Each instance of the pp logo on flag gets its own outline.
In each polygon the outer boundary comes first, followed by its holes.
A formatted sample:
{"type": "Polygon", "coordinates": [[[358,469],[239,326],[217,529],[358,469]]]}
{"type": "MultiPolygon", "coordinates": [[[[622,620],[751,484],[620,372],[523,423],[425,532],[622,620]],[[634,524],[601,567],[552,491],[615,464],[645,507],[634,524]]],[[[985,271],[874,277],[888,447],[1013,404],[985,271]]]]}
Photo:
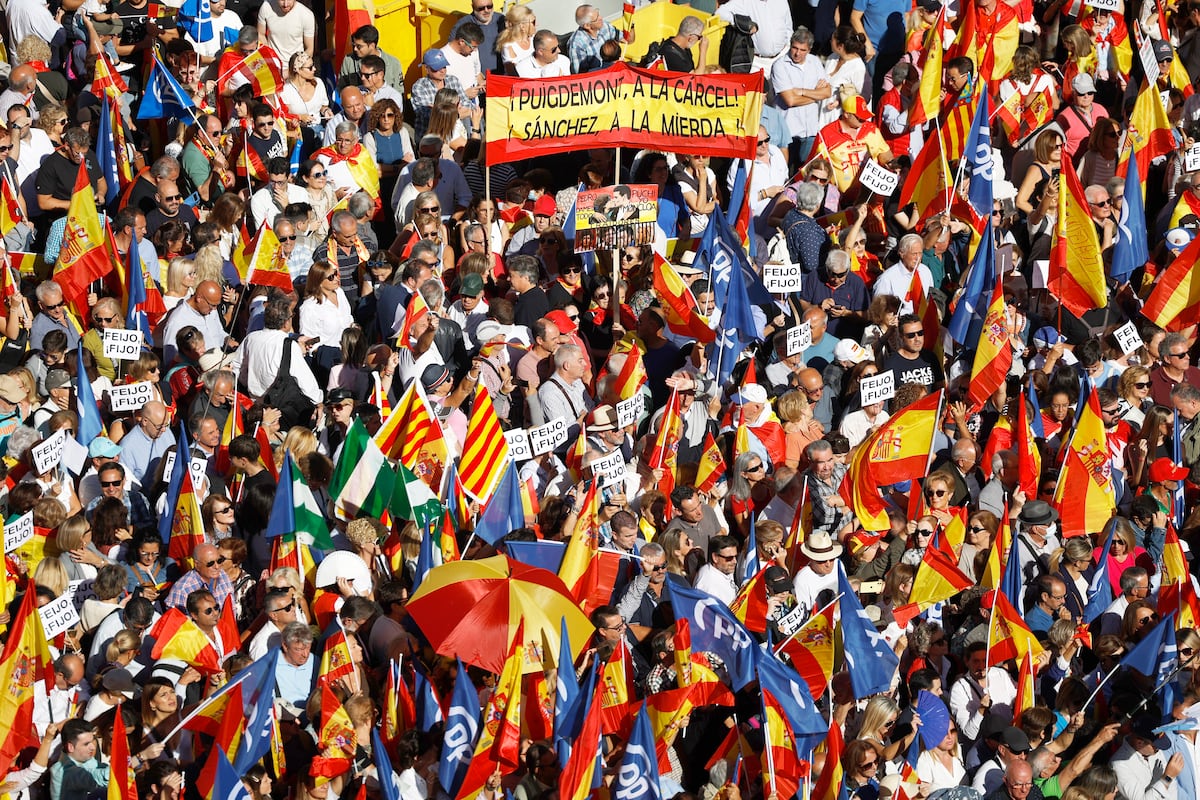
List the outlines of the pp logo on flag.
{"type": "Polygon", "coordinates": [[[649,756],[641,745],[630,743],[626,750],[626,761],[621,765],[616,787],[615,795],[618,800],[632,800],[646,796],[652,791],[647,779],[645,765],[649,760],[649,756]],[[628,763],[631,757],[638,763],[628,763]]]}
{"type": "Polygon", "coordinates": [[[694,614],[695,623],[699,631],[710,631],[714,639],[730,639],[735,647],[751,647],[753,643],[744,629],[740,629],[731,625],[714,608],[724,608],[714,598],[708,597],[696,602],[694,614]],[[706,621],[706,611],[710,618],[706,621]]]}

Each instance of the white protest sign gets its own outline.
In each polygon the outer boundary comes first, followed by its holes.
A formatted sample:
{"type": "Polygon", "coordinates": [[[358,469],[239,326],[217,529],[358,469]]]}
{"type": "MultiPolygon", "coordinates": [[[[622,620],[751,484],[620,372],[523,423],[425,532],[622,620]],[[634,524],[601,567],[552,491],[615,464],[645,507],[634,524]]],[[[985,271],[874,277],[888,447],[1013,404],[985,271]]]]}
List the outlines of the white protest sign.
{"type": "Polygon", "coordinates": [[[1143,66],[1149,86],[1154,86],[1160,74],[1160,70],[1154,52],[1153,40],[1142,32],[1139,24],[1135,29],[1135,34],[1138,44],[1139,58],[1143,66]]]}
{"type": "Polygon", "coordinates": [[[795,355],[805,350],[812,345],[812,336],[811,325],[808,321],[796,326],[788,329],[786,333],[786,355],[791,356],[795,355]]]}
{"type": "Polygon", "coordinates": [[[1114,11],[1119,11],[1119,0],[1087,0],[1087,4],[1093,8],[1098,9],[1114,11]]]}
{"type": "Polygon", "coordinates": [[[1185,151],[1184,158],[1184,168],[1186,172],[1193,172],[1200,171],[1200,144],[1196,144],[1185,151]]]}
{"type": "Polygon", "coordinates": [[[803,275],[800,264],[767,264],[763,265],[762,277],[764,285],[767,291],[773,294],[785,294],[801,290],[803,275]]]}
{"type": "Polygon", "coordinates": [[[71,628],[74,625],[81,621],[72,599],[68,594],[64,594],[38,609],[46,638],[51,639],[71,628]]]}
{"type": "Polygon", "coordinates": [[[34,474],[42,475],[54,468],[61,462],[66,438],[65,430],[60,429],[50,437],[31,448],[34,474]]]}
{"type": "Polygon", "coordinates": [[[644,397],[640,391],[629,398],[618,402],[615,407],[617,419],[617,426],[623,428],[636,422],[643,412],[644,408],[644,397]]]}
{"type": "Polygon", "coordinates": [[[1128,355],[1144,345],[1143,341],[1134,323],[1129,322],[1114,331],[1114,336],[1124,355],[1128,355]]]}
{"type": "Polygon", "coordinates": [[[110,410],[115,414],[139,411],[146,402],[154,399],[152,383],[147,382],[140,382],[131,384],[112,387],[109,391],[110,410]]]}
{"type": "Polygon", "coordinates": [[[560,417],[544,425],[529,429],[528,436],[530,451],[535,456],[552,451],[567,441],[569,423],[565,417],[560,417]]]}
{"type": "Polygon", "coordinates": [[[870,191],[877,195],[886,196],[891,196],[899,185],[899,174],[886,169],[878,164],[874,159],[869,159],[864,164],[859,177],[860,183],[870,191]]]}
{"type": "Polygon", "coordinates": [[[95,579],[80,580],[72,581],[68,583],[66,596],[69,597],[77,610],[81,608],[84,602],[88,599],[98,599],[94,589],[95,579]]]}
{"type": "Polygon", "coordinates": [[[623,481],[627,473],[627,469],[622,452],[619,449],[591,461],[589,465],[595,478],[600,481],[602,489],[623,481]]]}
{"type": "Polygon", "coordinates": [[[1160,91],[1160,100],[1164,109],[1168,114],[1172,109],[1172,102],[1170,92],[1169,90],[1160,91]]]}
{"type": "MultiPolygon", "coordinates": [[[[189,461],[189,468],[191,475],[193,487],[198,487],[207,481],[206,473],[208,463],[206,458],[192,457],[189,461]]],[[[162,482],[168,483],[173,472],[176,453],[172,451],[165,454],[162,482]]]]}
{"type": "Polygon", "coordinates": [[[88,448],[81,444],[73,437],[67,436],[65,442],[63,457],[63,462],[69,471],[78,478],[85,471],[89,457],[88,448]]]}
{"type": "Polygon", "coordinates": [[[9,554],[34,537],[33,513],[32,509],[11,522],[4,525],[4,552],[9,554]]]}
{"type": "Polygon", "coordinates": [[[107,329],[102,331],[103,351],[103,356],[110,359],[126,361],[137,359],[141,356],[143,335],[140,330],[107,329]]]}
{"type": "Polygon", "coordinates": [[[509,454],[516,461],[524,461],[529,460],[532,456],[526,431],[523,429],[515,429],[504,432],[509,454]]]}
{"type": "Polygon", "coordinates": [[[890,399],[895,395],[895,384],[894,373],[891,369],[873,376],[865,377],[860,382],[861,405],[866,406],[890,399]]]}
{"type": "Polygon", "coordinates": [[[782,636],[789,636],[800,628],[807,619],[809,610],[802,605],[792,608],[792,611],[780,618],[777,623],[778,630],[782,636]]]}

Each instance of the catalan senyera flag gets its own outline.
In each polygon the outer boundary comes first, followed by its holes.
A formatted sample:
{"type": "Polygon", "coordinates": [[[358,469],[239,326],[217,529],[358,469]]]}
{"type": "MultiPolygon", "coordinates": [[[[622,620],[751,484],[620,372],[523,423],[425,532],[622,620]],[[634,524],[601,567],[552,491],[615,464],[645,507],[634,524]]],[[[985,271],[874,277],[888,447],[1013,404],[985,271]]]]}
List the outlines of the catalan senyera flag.
{"type": "Polygon", "coordinates": [[[0,697],[0,771],[7,775],[19,753],[26,747],[37,747],[40,741],[33,723],[35,684],[42,681],[48,694],[55,682],[51,652],[35,604],[35,592],[27,591],[12,622],[9,636],[0,655],[0,679],[7,688],[0,697]]]}
{"type": "Polygon", "coordinates": [[[945,144],[939,127],[926,140],[917,156],[900,189],[900,203],[902,207],[912,203],[916,203],[918,217],[923,220],[947,210],[951,206],[953,179],[945,153],[945,144]]]}
{"type": "MultiPolygon", "coordinates": [[[[1137,96],[1128,127],[1128,141],[1137,160],[1139,175],[1146,176],[1150,174],[1151,162],[1157,157],[1170,154],[1175,148],[1174,137],[1170,123],[1156,87],[1147,87],[1143,85],[1137,96]]],[[[1189,80],[1185,85],[1191,85],[1189,80]]]]}
{"type": "Polygon", "coordinates": [[[1011,659],[1021,659],[1029,652],[1035,660],[1045,649],[1026,625],[1021,615],[1001,591],[997,590],[994,593],[993,621],[988,624],[989,634],[988,663],[995,665],[1011,659]]]}
{"type": "Polygon", "coordinates": [[[653,280],[654,291],[662,301],[668,328],[676,335],[690,337],[706,345],[715,341],[715,332],[709,326],[709,322],[698,310],[698,304],[688,287],[673,266],[659,254],[654,253],[655,266],[653,280]]]}
{"type": "Polygon", "coordinates": [[[1060,173],[1058,214],[1055,237],[1051,251],[1049,285],[1052,294],[1076,317],[1082,317],[1087,311],[1107,306],[1107,291],[1103,261],[1097,232],[1078,176],[1069,162],[1064,162],[1060,173]]]}
{"type": "Polygon", "coordinates": [[[90,182],[85,160],[80,165],[67,215],[60,254],[53,273],[53,279],[61,286],[64,298],[79,310],[86,307],[79,304],[85,300],[89,285],[94,281],[106,275],[112,270],[113,260],[107,249],[107,240],[97,212],[96,197],[90,182]]]}
{"type": "Polygon", "coordinates": [[[919,87],[908,112],[908,122],[913,125],[920,125],[936,118],[940,107],[943,75],[943,54],[942,37],[946,24],[944,7],[939,9],[937,20],[925,33],[924,61],[919,87]]]}
{"type": "Polygon", "coordinates": [[[982,92],[978,85],[969,96],[955,99],[943,115],[944,119],[940,130],[945,157],[950,162],[954,162],[963,157],[966,151],[967,142],[982,92]]]}
{"type": "Polygon", "coordinates": [[[491,496],[503,472],[508,459],[507,443],[489,393],[481,381],[477,386],[475,398],[465,435],[462,454],[458,468],[458,476],[463,490],[481,503],[486,503],[491,496]]]}
{"type": "Polygon", "coordinates": [[[930,546],[926,548],[915,575],[908,603],[895,609],[896,622],[903,626],[915,616],[935,604],[946,600],[975,584],[974,580],[959,569],[956,562],[941,548],[930,546]]]}
{"type": "Polygon", "coordinates": [[[398,401],[395,411],[375,435],[375,442],[386,457],[399,460],[436,493],[440,491],[444,474],[449,462],[448,446],[441,425],[432,411],[417,381],[413,381],[398,401]]]}
{"type": "Polygon", "coordinates": [[[707,493],[712,490],[725,474],[726,466],[720,450],[711,432],[706,432],[704,447],[697,470],[695,487],[698,491],[707,493]]]}
{"type": "Polygon", "coordinates": [[[461,800],[476,797],[494,771],[511,772],[519,762],[519,743],[522,676],[525,644],[522,624],[513,640],[511,649],[493,693],[488,701],[471,761],[457,796],[461,800]]]}
{"type": "Polygon", "coordinates": [[[321,689],[322,693],[320,723],[318,730],[317,753],[311,760],[309,775],[327,779],[343,774],[351,768],[357,744],[357,737],[354,726],[340,701],[328,683],[323,683],[321,689]]]}
{"type": "Polygon", "coordinates": [[[825,751],[825,765],[815,783],[811,795],[811,800],[838,800],[841,796],[841,788],[844,782],[844,772],[841,764],[841,760],[845,746],[839,723],[835,720],[831,722],[828,738],[816,749],[825,751]]]}
{"type": "Polygon", "coordinates": [[[131,766],[131,761],[128,738],[122,713],[118,712],[114,715],[110,741],[110,777],[107,794],[107,800],[137,800],[138,796],[134,772],[131,766]]]}
{"type": "Polygon", "coordinates": [[[1200,317],[1200,276],[1194,268],[1200,255],[1200,237],[1195,237],[1187,246],[1167,267],[1147,299],[1142,312],[1148,319],[1165,330],[1179,331],[1194,325],[1200,317]]]}
{"type": "Polygon", "coordinates": [[[870,531],[887,531],[890,527],[887,514],[888,508],[879,493],[879,488],[926,475],[933,438],[937,430],[942,395],[940,391],[923,398],[897,413],[875,431],[855,450],[850,468],[847,472],[840,491],[864,528],[870,531]]]}
{"type": "Polygon", "coordinates": [[[1010,340],[1003,286],[1003,276],[998,274],[996,283],[977,345],[968,392],[969,398],[976,409],[981,409],[1004,382],[1013,364],[1013,351],[1010,340]]]}
{"type": "Polygon", "coordinates": [[[212,675],[221,672],[218,653],[214,645],[197,625],[179,609],[171,608],[157,620],[148,633],[156,640],[150,656],[154,659],[168,659],[181,661],[193,667],[205,675],[212,675]]]}
{"type": "Polygon", "coordinates": [[[1065,448],[1065,456],[1054,498],[1054,504],[1061,516],[1061,531],[1066,538],[1101,531],[1115,512],[1115,492],[1111,474],[1111,461],[1097,393],[1093,391],[1088,394],[1084,407],[1080,410],[1075,430],[1065,448]]]}
{"type": "Polygon", "coordinates": [[[274,287],[289,293],[294,286],[286,258],[282,252],[280,241],[274,231],[264,223],[259,229],[250,261],[247,265],[246,281],[252,285],[274,287]]]}

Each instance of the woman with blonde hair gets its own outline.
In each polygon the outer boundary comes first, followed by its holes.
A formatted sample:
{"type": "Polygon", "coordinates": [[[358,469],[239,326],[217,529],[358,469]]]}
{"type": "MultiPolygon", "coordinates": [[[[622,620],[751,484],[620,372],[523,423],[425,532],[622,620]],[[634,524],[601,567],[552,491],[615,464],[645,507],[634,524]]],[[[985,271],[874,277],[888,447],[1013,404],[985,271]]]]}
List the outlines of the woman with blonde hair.
{"type": "Polygon", "coordinates": [[[1118,380],[1116,391],[1119,397],[1122,409],[1120,418],[1138,428],[1142,427],[1146,410],[1154,404],[1150,396],[1150,371],[1146,366],[1133,365],[1126,368],[1118,380]]]}
{"type": "Polygon", "coordinates": [[[132,384],[145,382],[151,385],[155,400],[166,403],[166,399],[163,394],[161,381],[162,375],[160,358],[151,351],[143,351],[137,359],[129,364],[127,383],[132,384]]]}
{"type": "Polygon", "coordinates": [[[1028,168],[1021,182],[1015,204],[1017,209],[1027,214],[1032,214],[1034,210],[1033,200],[1036,190],[1058,173],[1062,166],[1064,138],[1061,132],[1055,128],[1047,128],[1035,138],[1033,147],[1034,161],[1028,168]]]}
{"type": "Polygon", "coordinates": [[[223,278],[223,270],[225,259],[220,255],[220,242],[212,242],[201,247],[195,254],[192,259],[196,272],[196,283],[207,280],[220,283],[223,278]]]}
{"type": "Polygon", "coordinates": [[[275,450],[275,460],[277,468],[282,465],[284,454],[290,452],[294,463],[298,463],[305,456],[317,450],[318,442],[315,433],[310,429],[298,426],[294,426],[288,430],[281,445],[275,450]]]}
{"type": "Polygon", "coordinates": [[[1051,557],[1050,570],[1066,583],[1066,601],[1065,606],[1075,619],[1082,619],[1091,580],[1094,574],[1092,547],[1086,537],[1074,537],[1067,540],[1051,557]]]}
{"type": "Polygon", "coordinates": [[[57,544],[61,552],[58,559],[66,572],[69,580],[83,580],[95,578],[98,568],[110,563],[93,544],[91,527],[84,514],[75,514],[67,519],[60,527],[57,537],[57,544]]]}
{"type": "Polygon", "coordinates": [[[198,282],[197,267],[192,259],[177,258],[168,263],[166,278],[166,288],[162,295],[164,304],[168,311],[172,310],[177,304],[192,295],[198,282]]]}
{"type": "Polygon", "coordinates": [[[969,576],[977,578],[974,567],[975,559],[978,554],[991,548],[999,528],[999,519],[992,512],[984,510],[975,512],[968,517],[966,531],[963,544],[959,554],[959,568],[969,576]]]}
{"type": "Polygon", "coordinates": [[[665,531],[656,541],[663,547],[666,558],[666,569],[669,574],[675,575],[687,581],[690,586],[694,574],[689,574],[699,569],[705,559],[703,553],[695,547],[692,539],[685,531],[678,529],[665,531]],[[701,555],[698,559],[688,557],[693,551],[701,555]]]}
{"type": "Polygon", "coordinates": [[[55,148],[60,148],[63,144],[62,136],[69,124],[67,107],[56,104],[52,104],[40,109],[38,117],[32,124],[43,131],[49,137],[55,148]]]}
{"type": "Polygon", "coordinates": [[[52,592],[56,598],[60,596],[67,591],[70,579],[66,570],[59,559],[46,558],[37,564],[33,572],[32,579],[35,586],[46,589],[52,592]]]}
{"type": "Polygon", "coordinates": [[[107,663],[117,667],[126,668],[137,655],[141,647],[141,638],[134,630],[123,629],[118,631],[105,648],[105,659],[107,663]]]}
{"type": "Polygon", "coordinates": [[[505,16],[506,27],[496,40],[496,51],[501,57],[506,75],[515,75],[517,62],[533,53],[533,37],[536,32],[537,21],[535,13],[528,5],[517,5],[509,9],[505,16]]]}
{"type": "Polygon", "coordinates": [[[785,465],[794,469],[802,470],[807,468],[806,446],[824,435],[823,425],[814,418],[812,406],[803,392],[793,390],[785,393],[778,398],[776,410],[782,422],[785,435],[785,465]]]}
{"type": "Polygon", "coordinates": [[[874,743],[882,752],[882,761],[894,761],[900,753],[906,752],[908,746],[918,731],[914,725],[905,737],[893,740],[892,733],[899,714],[899,707],[895,700],[883,695],[876,695],[869,700],[862,716],[857,739],[874,743]]]}

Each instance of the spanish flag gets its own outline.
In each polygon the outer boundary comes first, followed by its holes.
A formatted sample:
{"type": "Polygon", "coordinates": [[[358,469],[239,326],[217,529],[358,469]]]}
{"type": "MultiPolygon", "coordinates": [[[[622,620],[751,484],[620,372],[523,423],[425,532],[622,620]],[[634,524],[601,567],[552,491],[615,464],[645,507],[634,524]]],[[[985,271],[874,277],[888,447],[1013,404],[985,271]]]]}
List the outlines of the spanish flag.
{"type": "Polygon", "coordinates": [[[1115,493],[1111,473],[1111,461],[1097,393],[1093,390],[1087,396],[1079,413],[1075,429],[1065,449],[1065,456],[1054,498],[1054,504],[1060,514],[1063,535],[1067,537],[1084,535],[1101,531],[1115,512],[1115,493]]]}
{"type": "Polygon", "coordinates": [[[8,179],[4,178],[0,182],[0,237],[6,236],[10,232],[15,229],[17,225],[24,221],[24,216],[21,211],[19,203],[13,188],[8,179]]]}
{"type": "Polygon", "coordinates": [[[321,711],[317,745],[319,753],[312,758],[309,775],[329,779],[350,771],[358,742],[354,726],[340,701],[327,682],[321,685],[321,711]]]}
{"type": "Polygon", "coordinates": [[[695,483],[695,487],[698,491],[706,493],[712,490],[725,474],[726,466],[723,457],[714,437],[711,432],[706,432],[703,451],[698,465],[695,483]]]}
{"type": "Polygon", "coordinates": [[[1022,712],[1034,706],[1036,702],[1036,694],[1035,681],[1037,670],[1033,664],[1031,654],[1027,651],[1020,661],[1016,688],[1017,694],[1013,704],[1013,724],[1018,725],[1022,712]]]}
{"type": "Polygon", "coordinates": [[[918,219],[923,220],[947,210],[951,204],[953,180],[945,154],[945,147],[940,127],[925,141],[902,185],[899,202],[902,207],[914,202],[917,206],[918,219]]]}
{"type": "Polygon", "coordinates": [[[1072,165],[1064,160],[1059,178],[1059,198],[1056,234],[1051,251],[1049,286],[1052,294],[1076,317],[1082,317],[1087,311],[1107,306],[1107,292],[1103,262],[1097,231],[1089,210],[1082,185],[1072,165]]]}
{"type": "Polygon", "coordinates": [[[689,288],[672,265],[660,255],[654,254],[655,268],[653,278],[653,288],[663,303],[667,326],[673,334],[692,338],[706,345],[715,341],[715,332],[709,326],[709,322],[698,310],[698,304],[689,288]]]}
{"type": "Polygon", "coordinates": [[[475,397],[466,431],[458,473],[463,490],[481,503],[486,503],[499,482],[508,459],[507,443],[489,393],[481,381],[477,386],[475,397]]]}
{"type": "Polygon", "coordinates": [[[679,443],[682,433],[682,420],[680,414],[680,400],[678,389],[672,391],[660,423],[648,461],[650,468],[662,470],[662,478],[657,487],[663,494],[669,496],[675,487],[676,481],[677,458],[679,443]]]}
{"type": "Polygon", "coordinates": [[[7,774],[19,753],[26,747],[37,747],[40,741],[33,723],[35,685],[40,681],[44,682],[47,694],[53,688],[55,679],[51,654],[35,604],[35,592],[27,591],[13,619],[9,636],[0,655],[0,684],[7,687],[0,699],[0,772],[7,774]]]}
{"type": "Polygon", "coordinates": [[[738,593],[730,604],[730,608],[736,618],[749,630],[756,633],[765,633],[767,625],[768,599],[764,576],[765,570],[771,565],[768,564],[742,586],[738,593]]]}
{"type": "Polygon", "coordinates": [[[599,532],[596,526],[599,509],[598,481],[593,481],[584,499],[575,527],[568,542],[558,574],[586,615],[598,607],[607,603],[620,566],[620,559],[616,554],[600,552],[599,532]]]}
{"type": "Polygon", "coordinates": [[[138,796],[134,774],[131,764],[128,737],[120,707],[114,715],[110,741],[110,778],[107,794],[107,800],[137,800],[138,796]]]}
{"type": "Polygon", "coordinates": [[[941,105],[941,99],[943,72],[943,32],[946,27],[945,10],[943,6],[938,12],[937,21],[925,32],[924,45],[925,54],[918,91],[908,111],[908,123],[914,127],[936,118],[941,105]]]}
{"type": "Polygon", "coordinates": [[[1151,162],[1157,157],[1170,154],[1175,148],[1175,143],[1169,120],[1156,86],[1143,86],[1137,96],[1128,127],[1127,142],[1132,148],[1138,163],[1138,175],[1145,176],[1150,174],[1151,162]]]}
{"type": "Polygon", "coordinates": [[[1194,268],[1200,255],[1200,237],[1197,237],[1168,265],[1160,280],[1156,281],[1154,288],[1147,300],[1142,312],[1148,319],[1160,327],[1172,331],[1179,331],[1194,325],[1200,317],[1200,276],[1194,268]]]}
{"type": "Polygon", "coordinates": [[[974,580],[960,571],[956,562],[941,548],[930,546],[926,548],[914,579],[908,603],[895,609],[896,622],[902,626],[923,611],[937,603],[947,600],[962,591],[974,585],[974,580]]]}
{"type": "Polygon", "coordinates": [[[195,493],[189,468],[185,465],[182,470],[182,479],[172,518],[168,551],[168,555],[177,562],[190,565],[194,548],[205,541],[205,532],[199,504],[195,493]]]}
{"type": "Polygon", "coordinates": [[[240,69],[248,78],[256,97],[264,97],[278,94],[283,84],[278,56],[274,56],[274,51],[260,47],[244,58],[240,69]],[[268,58],[268,54],[273,58],[268,58]]]}
{"type": "Polygon", "coordinates": [[[615,387],[620,399],[625,400],[633,397],[648,380],[648,376],[644,365],[643,358],[645,347],[634,331],[627,331],[620,341],[615,343],[612,349],[612,354],[623,354],[627,356],[618,374],[615,387]]]}
{"type": "MultiPolygon", "coordinates": [[[[1026,397],[1022,397],[1018,404],[1014,448],[1018,456],[1019,476],[1019,485],[1028,497],[1036,497],[1038,484],[1041,475],[1042,459],[1040,450],[1035,440],[1035,435],[1030,422],[1029,404],[1026,397]]],[[[1032,413],[1040,413],[1035,408],[1032,413]]]]}
{"type": "Polygon", "coordinates": [[[837,720],[832,720],[830,726],[829,735],[825,741],[816,748],[825,752],[824,766],[814,785],[811,796],[811,800],[840,800],[844,776],[841,760],[844,749],[844,742],[841,730],[837,720]]]}
{"type": "Polygon", "coordinates": [[[1045,650],[1024,622],[1022,616],[1000,590],[995,590],[992,594],[995,600],[992,612],[992,618],[988,626],[988,663],[995,665],[1011,659],[1023,658],[1027,652],[1035,659],[1045,650]]]}
{"type": "Polygon", "coordinates": [[[1015,10],[1006,3],[997,4],[990,15],[983,15],[973,3],[966,3],[962,11],[962,21],[956,38],[948,53],[950,58],[968,56],[976,66],[979,79],[989,84],[998,82],[1007,76],[1011,70],[1013,57],[1019,43],[1019,23],[1015,10]]]}
{"type": "Polygon", "coordinates": [[[834,670],[836,648],[836,627],[833,617],[835,605],[831,604],[818,613],[800,629],[779,645],[778,650],[788,655],[794,668],[804,679],[814,700],[818,701],[825,692],[834,670]]]}
{"type": "Polygon", "coordinates": [[[429,314],[430,310],[428,306],[420,292],[413,292],[406,308],[406,313],[400,330],[397,336],[397,346],[406,349],[411,347],[412,331],[417,322],[429,314]]]}
{"type": "Polygon", "coordinates": [[[334,4],[334,23],[333,44],[335,51],[335,64],[341,64],[348,53],[352,33],[364,26],[373,24],[374,14],[374,3],[370,0],[348,0],[334,4]]]}
{"type": "Polygon", "coordinates": [[[1189,576],[1172,582],[1164,581],[1160,589],[1157,606],[1158,614],[1162,617],[1174,612],[1178,612],[1179,627],[1196,627],[1200,622],[1200,601],[1189,576]]]}
{"type": "Polygon", "coordinates": [[[322,655],[319,672],[319,682],[328,684],[342,677],[353,674],[355,670],[349,649],[345,633],[339,629],[328,639],[322,655]]]}
{"type": "Polygon", "coordinates": [[[252,285],[274,287],[286,292],[293,291],[293,282],[287,263],[287,259],[282,252],[280,241],[274,231],[264,223],[258,233],[248,268],[247,282],[252,285]]]}
{"type": "Polygon", "coordinates": [[[998,589],[1000,585],[1006,564],[1008,551],[1011,545],[1012,538],[1007,506],[986,562],[983,574],[980,579],[980,585],[991,589],[998,589]]]}
{"type": "Polygon", "coordinates": [[[234,132],[235,142],[229,156],[229,162],[233,164],[235,175],[248,181],[265,181],[268,176],[266,165],[261,156],[248,144],[248,133],[242,131],[240,137],[234,132]]]}
{"type": "Polygon", "coordinates": [[[205,675],[219,674],[221,670],[219,655],[214,645],[195,623],[177,608],[171,608],[156,621],[148,634],[155,640],[151,655],[152,659],[168,659],[182,661],[205,675]]]}
{"type": "MultiPolygon", "coordinates": [[[[519,764],[519,748],[522,676],[525,649],[523,624],[520,624],[492,695],[488,701],[471,761],[457,796],[461,800],[474,800],[490,776],[498,769],[504,773],[511,773],[519,764]]],[[[597,731],[596,742],[600,738],[597,731]]]]}
{"type": "Polygon", "coordinates": [[[91,86],[89,90],[93,95],[98,96],[105,94],[113,101],[118,101],[120,97],[128,91],[128,86],[120,74],[114,67],[105,54],[102,52],[97,54],[91,86]]]}
{"type": "Polygon", "coordinates": [[[53,279],[61,286],[64,298],[79,311],[86,308],[85,302],[89,285],[94,281],[108,274],[113,269],[113,260],[107,248],[107,240],[97,212],[96,197],[87,171],[86,160],[79,165],[72,197],[67,214],[60,255],[53,272],[53,279]]]}
{"type": "Polygon", "coordinates": [[[215,745],[224,750],[227,756],[235,755],[244,727],[244,722],[242,686],[239,684],[199,707],[196,712],[183,726],[187,730],[213,737],[215,745]]]}
{"type": "MultiPolygon", "coordinates": [[[[984,321],[980,337],[977,344],[968,393],[969,398],[977,410],[983,408],[995,392],[1003,385],[1013,363],[1013,350],[1010,343],[1010,336],[1004,299],[1003,276],[998,274],[991,300],[984,321]]],[[[1023,397],[1017,401],[1024,403],[1023,397]]]]}

